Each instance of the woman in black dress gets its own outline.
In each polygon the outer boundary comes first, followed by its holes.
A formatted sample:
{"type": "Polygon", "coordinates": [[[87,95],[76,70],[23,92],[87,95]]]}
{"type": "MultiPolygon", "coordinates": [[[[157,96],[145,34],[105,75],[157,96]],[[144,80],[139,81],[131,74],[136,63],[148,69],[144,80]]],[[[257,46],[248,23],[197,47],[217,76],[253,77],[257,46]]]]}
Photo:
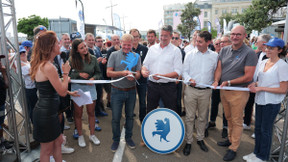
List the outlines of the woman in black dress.
{"type": "Polygon", "coordinates": [[[36,141],[40,142],[41,146],[40,155],[40,162],[49,162],[52,154],[56,162],[62,162],[61,145],[63,141],[58,115],[58,110],[60,102],[59,100],[59,96],[66,96],[68,88],[68,84],[69,80],[68,74],[70,70],[70,66],[68,61],[62,66],[63,74],[63,81],[59,77],[57,71],[53,63],[54,57],[60,54],[60,44],[54,31],[48,31],[40,34],[36,37],[36,39],[32,54],[31,65],[31,78],[36,81],[36,86],[38,90],[39,94],[39,99],[34,109],[33,114],[33,119],[34,123],[33,128],[33,136],[36,141]]]}

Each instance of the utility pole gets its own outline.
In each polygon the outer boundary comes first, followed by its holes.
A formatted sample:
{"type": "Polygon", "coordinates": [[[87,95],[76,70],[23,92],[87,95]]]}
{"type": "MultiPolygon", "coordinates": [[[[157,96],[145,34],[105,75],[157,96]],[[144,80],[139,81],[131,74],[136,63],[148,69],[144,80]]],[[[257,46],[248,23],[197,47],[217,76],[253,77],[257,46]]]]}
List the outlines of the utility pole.
{"type": "Polygon", "coordinates": [[[288,26],[288,3],[287,1],[286,14],[285,26],[284,31],[284,35],[283,39],[285,43],[286,46],[287,44],[287,36],[288,32],[287,34],[288,26]]]}
{"type": "MultiPolygon", "coordinates": [[[[113,6],[112,0],[110,0],[111,4],[111,5],[106,7],[106,9],[109,8],[111,8],[111,14],[112,28],[114,26],[113,19],[113,7],[117,6],[119,4],[114,4],[113,6]]],[[[114,34],[114,30],[112,30],[113,35],[114,34]]]]}
{"type": "Polygon", "coordinates": [[[124,15],[121,17],[123,20],[123,28],[124,34],[126,34],[125,25],[124,19],[128,17],[124,15]]]}

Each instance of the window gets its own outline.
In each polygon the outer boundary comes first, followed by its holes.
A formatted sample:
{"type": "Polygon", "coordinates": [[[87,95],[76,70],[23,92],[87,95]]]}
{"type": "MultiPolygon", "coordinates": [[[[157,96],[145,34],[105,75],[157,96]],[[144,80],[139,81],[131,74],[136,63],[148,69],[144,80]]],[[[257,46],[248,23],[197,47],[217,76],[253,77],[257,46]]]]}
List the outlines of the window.
{"type": "Polygon", "coordinates": [[[231,13],[234,14],[238,12],[237,9],[238,8],[232,8],[231,13]]]}
{"type": "Polygon", "coordinates": [[[248,9],[246,8],[242,8],[242,13],[246,11],[248,9]]]}
{"type": "Polygon", "coordinates": [[[207,21],[204,21],[204,27],[207,27],[208,23],[207,21]]]}
{"type": "Polygon", "coordinates": [[[216,16],[218,13],[218,9],[216,9],[215,12],[216,16]]]}
{"type": "Polygon", "coordinates": [[[222,9],[222,14],[226,14],[227,12],[227,10],[226,9],[222,9]]]}
{"type": "Polygon", "coordinates": [[[206,16],[208,15],[206,11],[204,13],[204,17],[208,17],[206,16]]]}

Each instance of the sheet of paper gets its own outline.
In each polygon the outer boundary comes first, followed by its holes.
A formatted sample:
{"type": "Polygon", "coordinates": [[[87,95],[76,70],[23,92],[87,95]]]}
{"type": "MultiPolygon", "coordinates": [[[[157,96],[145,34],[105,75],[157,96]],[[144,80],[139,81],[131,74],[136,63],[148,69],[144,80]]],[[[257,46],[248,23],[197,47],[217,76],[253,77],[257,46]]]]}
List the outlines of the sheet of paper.
{"type": "Polygon", "coordinates": [[[93,103],[90,92],[89,91],[85,92],[84,92],[80,89],[77,90],[79,95],[80,95],[79,97],[75,97],[71,96],[71,98],[79,107],[84,105],[91,104],[93,103]]]}

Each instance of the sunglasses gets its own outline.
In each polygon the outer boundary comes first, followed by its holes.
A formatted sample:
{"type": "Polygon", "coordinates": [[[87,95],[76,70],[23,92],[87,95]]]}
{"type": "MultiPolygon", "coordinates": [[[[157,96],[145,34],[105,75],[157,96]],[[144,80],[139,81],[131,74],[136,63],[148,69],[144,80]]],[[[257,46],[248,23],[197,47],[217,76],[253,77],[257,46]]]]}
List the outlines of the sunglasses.
{"type": "Polygon", "coordinates": [[[173,39],[177,40],[180,38],[178,37],[172,37],[172,40],[175,40],[173,39]]]}
{"type": "Polygon", "coordinates": [[[220,43],[215,43],[216,46],[220,45],[220,43]]]}
{"type": "Polygon", "coordinates": [[[43,30],[47,30],[46,27],[41,27],[38,29],[43,30]]]}

